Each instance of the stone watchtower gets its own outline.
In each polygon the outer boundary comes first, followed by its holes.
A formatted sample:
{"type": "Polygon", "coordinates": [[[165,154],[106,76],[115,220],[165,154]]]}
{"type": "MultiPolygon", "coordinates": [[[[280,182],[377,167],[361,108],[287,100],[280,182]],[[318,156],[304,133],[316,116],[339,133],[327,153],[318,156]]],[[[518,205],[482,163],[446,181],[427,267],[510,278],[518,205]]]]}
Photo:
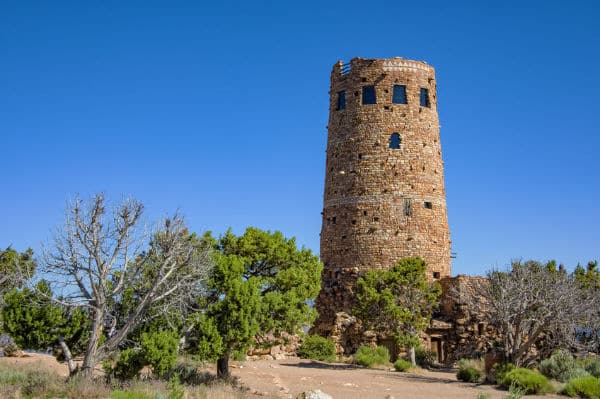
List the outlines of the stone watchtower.
{"type": "Polygon", "coordinates": [[[446,205],[436,94],[435,69],[425,63],[398,58],[384,59],[353,58],[349,64],[338,63],[333,66],[331,77],[326,172],[320,250],[321,259],[324,264],[322,288],[316,303],[320,315],[315,326],[316,333],[331,335],[337,312],[350,312],[353,304],[352,288],[358,276],[371,269],[388,268],[403,257],[420,256],[427,262],[429,278],[439,279],[450,275],[450,241],[446,205]]]}

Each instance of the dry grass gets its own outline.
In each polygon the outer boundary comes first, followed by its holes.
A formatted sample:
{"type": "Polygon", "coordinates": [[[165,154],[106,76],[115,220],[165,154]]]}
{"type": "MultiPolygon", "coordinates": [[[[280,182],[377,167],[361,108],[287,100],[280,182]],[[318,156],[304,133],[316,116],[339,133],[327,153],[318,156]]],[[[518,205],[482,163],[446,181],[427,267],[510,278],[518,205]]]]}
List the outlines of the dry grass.
{"type": "MultiPolygon", "coordinates": [[[[0,358],[0,398],[4,399],[45,398],[86,399],[148,398],[153,399],[172,399],[171,393],[166,382],[157,380],[136,380],[120,382],[112,387],[102,379],[97,379],[91,382],[76,377],[69,380],[57,372],[56,368],[50,367],[42,362],[19,362],[14,359],[0,358]]],[[[190,370],[187,377],[191,380],[200,380],[207,382],[197,385],[185,385],[184,399],[243,399],[251,397],[249,393],[244,391],[233,384],[220,382],[207,378],[206,373],[198,372],[198,376],[194,379],[190,370]]]]}

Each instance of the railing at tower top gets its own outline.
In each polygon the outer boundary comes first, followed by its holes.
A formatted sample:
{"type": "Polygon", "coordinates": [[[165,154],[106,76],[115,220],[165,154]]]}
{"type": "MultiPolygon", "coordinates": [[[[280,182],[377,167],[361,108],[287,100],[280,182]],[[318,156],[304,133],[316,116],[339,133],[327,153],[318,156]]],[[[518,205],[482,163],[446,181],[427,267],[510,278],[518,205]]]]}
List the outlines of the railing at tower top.
{"type": "Polygon", "coordinates": [[[351,69],[351,64],[349,63],[344,63],[346,64],[342,64],[341,69],[341,75],[344,76],[350,73],[351,69]]]}

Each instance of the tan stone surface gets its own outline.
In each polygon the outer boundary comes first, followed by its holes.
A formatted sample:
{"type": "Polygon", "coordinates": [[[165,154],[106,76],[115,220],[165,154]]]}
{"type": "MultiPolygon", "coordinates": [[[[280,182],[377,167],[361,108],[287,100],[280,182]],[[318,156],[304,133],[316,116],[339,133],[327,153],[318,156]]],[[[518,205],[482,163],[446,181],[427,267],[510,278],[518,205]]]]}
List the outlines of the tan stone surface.
{"type": "Polygon", "coordinates": [[[427,261],[429,278],[450,276],[450,240],[447,218],[434,69],[425,63],[395,58],[385,60],[353,58],[349,73],[342,73],[343,65],[339,61],[333,68],[331,79],[326,172],[320,255],[325,266],[322,277],[322,289],[316,303],[320,316],[315,325],[316,332],[329,336],[338,311],[350,312],[353,304],[352,287],[359,275],[370,269],[389,267],[403,257],[420,256],[427,261]],[[361,104],[362,86],[375,85],[377,104],[361,104]],[[407,104],[392,104],[392,96],[394,84],[406,86],[407,104]],[[430,107],[420,107],[420,88],[429,90],[430,107]],[[389,149],[390,136],[397,132],[401,137],[400,149],[389,149]],[[345,90],[346,109],[337,110],[338,94],[345,90]],[[425,202],[431,203],[431,209],[425,208],[425,202]]]}

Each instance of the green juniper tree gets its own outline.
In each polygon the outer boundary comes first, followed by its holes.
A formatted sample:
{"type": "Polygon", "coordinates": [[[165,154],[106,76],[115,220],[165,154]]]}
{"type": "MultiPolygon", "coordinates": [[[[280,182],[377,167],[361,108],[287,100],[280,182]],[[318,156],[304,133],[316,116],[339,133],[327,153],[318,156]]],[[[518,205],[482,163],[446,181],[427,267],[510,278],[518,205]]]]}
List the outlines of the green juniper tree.
{"type": "Polygon", "coordinates": [[[248,349],[259,335],[271,333],[277,334],[284,331],[292,333],[297,332],[304,325],[310,324],[317,315],[308,302],[316,297],[320,288],[320,275],[322,266],[317,257],[308,249],[297,249],[294,237],[288,240],[279,232],[273,233],[250,227],[239,237],[229,231],[215,242],[216,254],[216,264],[212,271],[208,284],[209,292],[206,312],[200,315],[197,341],[198,351],[206,358],[217,358],[218,373],[219,377],[227,377],[229,373],[228,360],[236,352],[242,352],[248,349]]]}
{"type": "Polygon", "coordinates": [[[426,275],[426,264],[420,257],[404,258],[387,270],[371,270],[357,280],[356,295],[357,304],[354,308],[354,313],[362,322],[366,328],[393,336],[398,344],[408,346],[411,363],[415,366],[415,349],[419,343],[419,333],[425,330],[429,325],[433,311],[438,305],[439,298],[441,294],[441,286],[436,282],[430,282],[426,275]]]}
{"type": "Polygon", "coordinates": [[[20,290],[13,289],[4,295],[5,305],[2,310],[3,331],[9,334],[21,348],[40,350],[45,350],[49,347],[60,346],[65,359],[69,362],[69,368],[75,368],[71,356],[83,353],[88,336],[90,324],[85,311],[78,307],[68,307],[54,303],[51,299],[52,293],[49,286],[44,280],[35,285],[35,289],[24,288],[20,290]]]}
{"type": "Polygon", "coordinates": [[[9,247],[4,250],[0,250],[0,296],[13,288],[21,286],[24,280],[33,275],[36,267],[36,263],[33,257],[33,250],[29,249],[21,253],[20,253],[9,247]]]}

